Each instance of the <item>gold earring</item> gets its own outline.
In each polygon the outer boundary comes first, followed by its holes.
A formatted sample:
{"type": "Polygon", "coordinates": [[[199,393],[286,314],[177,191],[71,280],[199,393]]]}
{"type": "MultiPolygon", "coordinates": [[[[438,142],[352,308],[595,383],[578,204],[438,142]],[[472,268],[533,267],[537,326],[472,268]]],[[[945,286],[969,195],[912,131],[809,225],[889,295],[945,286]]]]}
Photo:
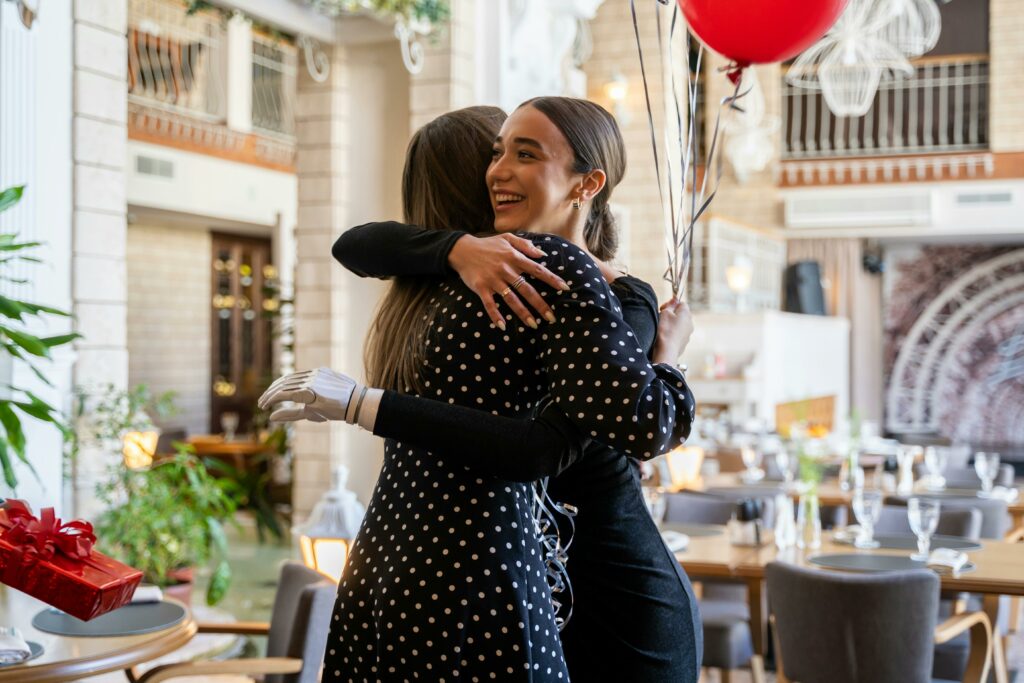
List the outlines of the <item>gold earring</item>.
{"type": "Polygon", "coordinates": [[[577,197],[573,199],[572,204],[573,209],[578,210],[582,207],[581,198],[577,197]]]}

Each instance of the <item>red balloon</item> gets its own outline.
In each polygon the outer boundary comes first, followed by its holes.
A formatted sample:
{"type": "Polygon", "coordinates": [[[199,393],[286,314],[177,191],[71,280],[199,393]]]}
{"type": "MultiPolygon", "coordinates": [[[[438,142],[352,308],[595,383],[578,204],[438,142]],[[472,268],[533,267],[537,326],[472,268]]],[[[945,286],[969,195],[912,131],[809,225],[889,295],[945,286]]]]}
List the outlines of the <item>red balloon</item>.
{"type": "Polygon", "coordinates": [[[711,49],[742,66],[749,64],[784,61],[798,55],[824,35],[832,26],[845,8],[848,0],[677,0],[692,32],[711,49]]]}

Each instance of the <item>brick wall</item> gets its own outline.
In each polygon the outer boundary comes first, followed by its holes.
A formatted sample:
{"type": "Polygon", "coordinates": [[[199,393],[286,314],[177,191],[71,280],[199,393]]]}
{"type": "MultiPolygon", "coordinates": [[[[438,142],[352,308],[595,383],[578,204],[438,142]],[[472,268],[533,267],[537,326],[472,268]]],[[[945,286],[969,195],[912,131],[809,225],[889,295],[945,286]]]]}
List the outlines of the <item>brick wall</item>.
{"type": "Polygon", "coordinates": [[[1021,78],[1020,70],[1024,60],[1024,4],[1018,0],[990,0],[990,74],[991,79],[990,114],[990,146],[993,151],[1024,151],[1024,82],[1021,78]]]}
{"type": "Polygon", "coordinates": [[[209,266],[212,241],[208,232],[198,230],[136,225],[129,226],[127,238],[127,271],[128,277],[127,306],[127,342],[129,354],[128,380],[131,385],[146,383],[154,393],[174,391],[179,412],[160,426],[184,426],[190,434],[209,432],[210,357],[211,349],[210,308],[211,286],[209,266]]]}

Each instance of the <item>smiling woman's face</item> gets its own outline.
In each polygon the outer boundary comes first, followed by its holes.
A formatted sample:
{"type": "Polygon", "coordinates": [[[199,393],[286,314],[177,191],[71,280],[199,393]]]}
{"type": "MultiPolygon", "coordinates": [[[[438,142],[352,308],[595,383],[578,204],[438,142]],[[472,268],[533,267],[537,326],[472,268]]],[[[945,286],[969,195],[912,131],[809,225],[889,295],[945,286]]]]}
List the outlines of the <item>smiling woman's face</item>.
{"type": "Polygon", "coordinates": [[[572,172],[574,154],[566,138],[550,119],[534,107],[527,105],[515,111],[505,122],[493,147],[493,158],[486,174],[486,179],[495,216],[495,231],[502,232],[521,230],[553,233],[569,237],[580,213],[572,208],[572,201],[577,196],[582,175],[572,172]]]}

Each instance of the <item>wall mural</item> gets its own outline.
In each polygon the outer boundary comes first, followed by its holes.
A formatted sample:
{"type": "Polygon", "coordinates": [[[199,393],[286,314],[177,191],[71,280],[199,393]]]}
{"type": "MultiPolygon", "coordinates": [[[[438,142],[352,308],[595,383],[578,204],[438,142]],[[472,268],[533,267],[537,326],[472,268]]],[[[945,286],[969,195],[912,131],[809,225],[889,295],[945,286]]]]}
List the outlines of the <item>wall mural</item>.
{"type": "Polygon", "coordinates": [[[997,447],[1024,448],[1024,247],[958,246],[924,246],[917,254],[894,265],[886,309],[886,424],[893,433],[935,433],[958,442],[997,447]]]}

